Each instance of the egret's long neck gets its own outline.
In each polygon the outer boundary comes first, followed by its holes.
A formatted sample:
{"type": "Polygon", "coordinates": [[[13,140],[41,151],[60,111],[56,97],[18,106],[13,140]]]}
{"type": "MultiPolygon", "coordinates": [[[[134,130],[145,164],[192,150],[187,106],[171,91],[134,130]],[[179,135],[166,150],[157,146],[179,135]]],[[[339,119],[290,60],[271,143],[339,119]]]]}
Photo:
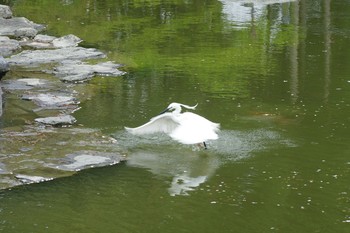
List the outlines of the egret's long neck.
{"type": "Polygon", "coordinates": [[[181,113],[181,106],[176,106],[175,111],[174,109],[173,114],[176,114],[177,115],[181,113]]]}

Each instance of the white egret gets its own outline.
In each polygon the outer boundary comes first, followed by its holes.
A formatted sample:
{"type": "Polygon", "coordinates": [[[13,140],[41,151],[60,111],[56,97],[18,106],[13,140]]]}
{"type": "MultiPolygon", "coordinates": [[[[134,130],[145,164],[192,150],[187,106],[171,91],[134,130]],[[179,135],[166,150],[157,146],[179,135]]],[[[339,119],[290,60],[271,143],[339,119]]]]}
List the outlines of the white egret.
{"type": "Polygon", "coordinates": [[[206,140],[214,140],[218,139],[217,133],[219,130],[220,124],[212,122],[201,116],[191,112],[187,112],[181,113],[181,107],[194,110],[198,104],[194,106],[190,106],[178,103],[171,103],[165,110],[145,124],[135,128],[131,128],[125,127],[127,131],[135,135],[150,134],[160,132],[167,134],[173,139],[183,144],[198,144],[203,143],[206,150],[206,140]]]}

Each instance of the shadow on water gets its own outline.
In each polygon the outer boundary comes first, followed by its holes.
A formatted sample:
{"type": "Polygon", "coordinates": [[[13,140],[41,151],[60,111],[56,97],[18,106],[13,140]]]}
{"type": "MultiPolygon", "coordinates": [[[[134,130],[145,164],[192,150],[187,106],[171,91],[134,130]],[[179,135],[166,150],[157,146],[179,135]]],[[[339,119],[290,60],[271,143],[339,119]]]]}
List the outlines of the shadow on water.
{"type": "Polygon", "coordinates": [[[183,145],[175,142],[165,135],[161,134],[150,135],[142,137],[131,135],[123,131],[118,132],[113,135],[124,148],[127,152],[127,166],[145,168],[157,176],[168,177],[172,180],[168,191],[171,196],[180,195],[188,195],[188,192],[194,190],[213,176],[222,165],[247,159],[260,151],[267,150],[277,147],[291,147],[296,146],[291,140],[287,139],[279,132],[267,129],[260,129],[256,130],[245,131],[231,130],[222,130],[219,135],[219,140],[208,142],[208,149],[206,150],[196,145],[183,145]]]}

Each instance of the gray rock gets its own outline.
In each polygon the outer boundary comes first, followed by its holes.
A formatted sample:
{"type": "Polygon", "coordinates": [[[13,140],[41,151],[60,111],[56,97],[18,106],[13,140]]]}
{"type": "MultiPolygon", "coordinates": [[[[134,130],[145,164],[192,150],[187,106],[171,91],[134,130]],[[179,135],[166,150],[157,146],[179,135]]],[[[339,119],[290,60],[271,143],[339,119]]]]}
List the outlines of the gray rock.
{"type": "Polygon", "coordinates": [[[45,27],[45,26],[38,24],[34,23],[23,17],[17,17],[13,18],[7,19],[0,18],[0,36],[15,36],[15,31],[24,28],[32,28],[39,32],[40,31],[46,28],[45,27]]]}
{"type": "Polygon", "coordinates": [[[33,41],[21,41],[21,46],[25,46],[37,49],[49,49],[53,48],[52,44],[50,43],[39,42],[33,41]]]}
{"type": "Polygon", "coordinates": [[[44,64],[59,62],[66,60],[79,60],[99,58],[103,58],[106,56],[101,52],[96,49],[91,48],[73,47],[69,47],[65,48],[50,50],[44,50],[24,51],[18,54],[14,55],[7,59],[10,65],[25,66],[36,66],[44,64]]]}
{"type": "Polygon", "coordinates": [[[48,94],[27,95],[23,95],[21,99],[27,100],[31,100],[41,107],[48,108],[62,107],[66,107],[70,105],[74,105],[78,104],[78,101],[73,96],[61,94],[59,93],[55,94],[51,93],[46,93],[48,94]]]}
{"type": "Polygon", "coordinates": [[[31,101],[40,107],[34,108],[34,104],[19,100],[15,102],[19,106],[13,110],[6,108],[6,115],[12,116],[13,120],[26,118],[32,111],[36,113],[40,111],[40,118],[35,118],[36,124],[28,124],[18,127],[6,127],[0,131],[0,189],[26,184],[43,182],[56,178],[71,175],[77,171],[94,167],[99,167],[113,165],[125,160],[125,156],[120,154],[121,148],[116,145],[116,140],[102,134],[97,130],[87,129],[83,127],[45,127],[46,124],[55,126],[60,125],[70,125],[75,123],[76,119],[70,114],[78,108],[79,101],[75,97],[87,98],[77,94],[75,86],[65,84],[42,72],[54,74],[67,81],[69,76],[74,80],[85,80],[95,75],[116,76],[124,74],[117,69],[119,65],[109,62],[92,65],[81,62],[87,59],[105,58],[105,54],[98,50],[78,47],[81,39],[73,35],[68,35],[59,38],[38,34],[45,26],[34,23],[25,18],[13,18],[9,8],[0,6],[0,71],[14,70],[6,78],[0,82],[0,121],[3,114],[2,88],[13,98],[20,98],[31,101]],[[28,47],[41,48],[34,50],[28,50],[12,55],[20,49],[31,49],[28,47]],[[20,41],[10,39],[9,37],[21,37],[20,41]],[[56,71],[51,70],[57,65],[56,71]],[[43,69],[52,69],[47,72],[43,69]],[[47,153],[54,150],[56,153],[47,153]]]}
{"type": "Polygon", "coordinates": [[[11,55],[15,52],[21,48],[21,47],[18,41],[16,40],[11,39],[8,37],[4,36],[0,36],[0,56],[2,56],[6,57],[11,55]]]}
{"type": "Polygon", "coordinates": [[[57,126],[58,125],[71,125],[75,123],[76,121],[76,120],[73,116],[69,115],[63,115],[54,117],[36,118],[35,120],[36,122],[44,124],[57,126]]]}
{"type": "Polygon", "coordinates": [[[7,61],[0,55],[0,81],[1,79],[9,70],[9,65],[7,61]]]}
{"type": "Polygon", "coordinates": [[[10,8],[9,7],[9,6],[4,5],[0,5],[0,18],[4,18],[7,19],[12,17],[12,12],[10,8]]]}
{"type": "Polygon", "coordinates": [[[14,36],[18,38],[26,37],[30,38],[34,38],[38,32],[37,30],[31,27],[27,27],[23,28],[20,28],[15,30],[14,32],[14,36]]]}
{"type": "Polygon", "coordinates": [[[80,82],[85,81],[91,78],[96,75],[112,76],[114,77],[119,76],[125,73],[116,69],[121,66],[112,62],[106,62],[93,65],[87,64],[83,62],[77,61],[64,61],[59,66],[54,69],[54,74],[58,77],[63,81],[74,82],[80,82]]]}
{"type": "Polygon", "coordinates": [[[79,43],[83,41],[78,37],[74,35],[70,34],[71,35],[62,36],[64,37],[57,38],[52,41],[53,46],[56,48],[61,48],[74,47],[78,46],[79,43]]]}

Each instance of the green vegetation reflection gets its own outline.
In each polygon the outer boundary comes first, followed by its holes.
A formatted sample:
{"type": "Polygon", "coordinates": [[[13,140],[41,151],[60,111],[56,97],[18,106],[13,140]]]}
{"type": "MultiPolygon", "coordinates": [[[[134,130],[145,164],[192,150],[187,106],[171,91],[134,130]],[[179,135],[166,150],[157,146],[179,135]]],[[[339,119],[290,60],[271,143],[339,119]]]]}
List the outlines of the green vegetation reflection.
{"type": "Polygon", "coordinates": [[[241,27],[234,27],[235,22],[225,20],[225,16],[222,12],[223,4],[219,1],[97,1],[67,1],[67,5],[59,1],[39,1],[21,2],[13,7],[18,15],[25,15],[37,22],[47,24],[49,33],[56,35],[61,35],[72,33],[84,39],[86,46],[93,46],[109,52],[109,58],[127,65],[128,69],[134,68],[146,70],[174,71],[181,71],[187,76],[201,81],[201,89],[207,92],[216,93],[220,96],[243,97],[249,97],[248,84],[255,78],[259,83],[272,73],[278,62],[271,54],[287,45],[293,45],[303,37],[293,19],[274,30],[272,26],[276,24],[280,11],[285,17],[296,18],[298,12],[294,10],[295,4],[284,5],[282,10],[272,6],[266,6],[261,12],[269,17],[259,17],[241,27]]]}

